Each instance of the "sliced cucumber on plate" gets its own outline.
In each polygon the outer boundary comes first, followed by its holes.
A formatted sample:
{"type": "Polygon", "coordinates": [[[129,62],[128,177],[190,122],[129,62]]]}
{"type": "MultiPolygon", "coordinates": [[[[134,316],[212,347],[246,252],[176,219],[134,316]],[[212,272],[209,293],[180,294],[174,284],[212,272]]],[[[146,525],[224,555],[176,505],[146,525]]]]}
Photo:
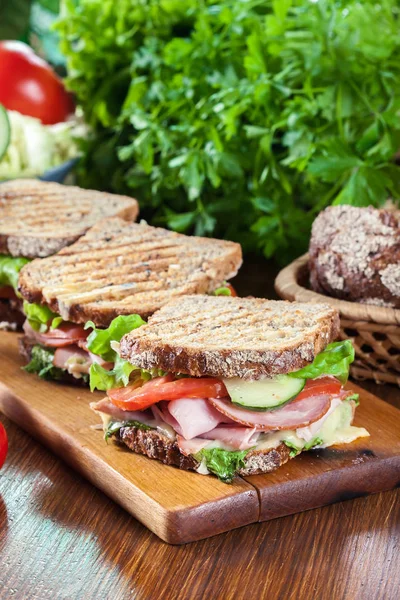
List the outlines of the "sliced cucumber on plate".
{"type": "Polygon", "coordinates": [[[273,410],[281,407],[299,394],[302,390],[305,384],[305,379],[299,379],[290,377],[286,375],[279,375],[274,378],[255,381],[246,381],[240,378],[223,379],[223,380],[233,404],[253,410],[265,411],[266,410],[273,410]]]}
{"type": "Polygon", "coordinates": [[[0,103],[0,161],[5,153],[7,149],[10,142],[11,132],[11,128],[10,123],[7,112],[0,103]]]}

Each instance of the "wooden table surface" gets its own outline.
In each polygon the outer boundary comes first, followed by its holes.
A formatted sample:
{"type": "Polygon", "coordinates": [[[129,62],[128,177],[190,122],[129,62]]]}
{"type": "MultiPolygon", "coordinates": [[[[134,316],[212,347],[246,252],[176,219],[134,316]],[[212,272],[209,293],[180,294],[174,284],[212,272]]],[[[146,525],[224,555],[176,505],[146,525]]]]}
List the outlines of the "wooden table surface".
{"type": "MultiPolygon", "coordinates": [[[[168,546],[6,418],[1,417],[9,436],[9,453],[6,464],[0,473],[0,598],[37,600],[79,599],[184,599],[237,600],[242,599],[295,600],[394,600],[400,597],[400,490],[353,500],[260,524],[250,526],[185,546],[168,546]]],[[[273,297],[274,267],[263,261],[248,261],[235,283],[239,293],[273,297]]],[[[367,389],[400,408],[400,390],[394,387],[364,383],[367,389]]]]}

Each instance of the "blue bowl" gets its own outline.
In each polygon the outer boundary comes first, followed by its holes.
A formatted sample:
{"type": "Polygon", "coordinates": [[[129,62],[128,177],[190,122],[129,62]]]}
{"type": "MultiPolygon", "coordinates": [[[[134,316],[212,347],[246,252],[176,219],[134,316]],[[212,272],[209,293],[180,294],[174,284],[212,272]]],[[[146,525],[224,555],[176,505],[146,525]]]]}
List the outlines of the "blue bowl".
{"type": "Polygon", "coordinates": [[[41,176],[39,178],[40,180],[52,182],[63,183],[66,177],[72,170],[78,161],[78,157],[67,161],[47,171],[41,176]]]}

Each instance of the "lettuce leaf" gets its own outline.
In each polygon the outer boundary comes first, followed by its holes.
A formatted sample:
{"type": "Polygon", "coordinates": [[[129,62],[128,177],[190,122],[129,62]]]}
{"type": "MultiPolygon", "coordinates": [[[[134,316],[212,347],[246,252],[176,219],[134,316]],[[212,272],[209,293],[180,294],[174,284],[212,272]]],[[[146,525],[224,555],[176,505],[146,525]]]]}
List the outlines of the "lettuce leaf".
{"type": "Polygon", "coordinates": [[[153,428],[147,425],[135,420],[130,420],[122,422],[114,422],[110,421],[105,430],[104,434],[104,438],[106,441],[115,434],[123,427],[135,427],[142,430],[147,431],[153,429],[153,428]]]}
{"type": "Polygon", "coordinates": [[[111,362],[115,361],[116,353],[111,347],[111,342],[115,341],[119,342],[124,335],[146,323],[144,322],[138,314],[124,316],[122,315],[115,318],[107,329],[97,329],[95,325],[92,321],[88,321],[85,325],[85,329],[92,328],[93,330],[87,338],[87,345],[90,352],[100,356],[105,360],[111,362]]]}
{"type": "MultiPolygon", "coordinates": [[[[136,368],[134,365],[122,359],[116,354],[115,359],[114,368],[111,370],[106,370],[97,363],[93,363],[90,368],[90,388],[92,392],[96,389],[103,391],[128,385],[129,381],[130,375],[136,368]]],[[[138,369],[138,377],[142,371],[138,369]]]]}
{"type": "Polygon", "coordinates": [[[360,403],[359,398],[359,394],[357,393],[353,393],[345,398],[345,401],[352,401],[354,402],[356,407],[359,406],[360,403]]]}
{"type": "Polygon", "coordinates": [[[48,330],[48,324],[51,320],[51,328],[53,329],[58,327],[62,323],[63,319],[56,313],[46,306],[34,303],[23,302],[23,310],[31,327],[36,331],[43,333],[48,330]]]}
{"type": "Polygon", "coordinates": [[[344,384],[348,378],[350,364],[354,361],[355,352],[352,344],[349,339],[344,341],[336,342],[329,344],[323,352],[319,353],[311,364],[297,371],[288,374],[289,376],[298,378],[309,379],[314,379],[323,375],[331,375],[337,378],[344,384]]]}
{"type": "Polygon", "coordinates": [[[218,296],[231,296],[231,289],[225,285],[222,286],[213,291],[211,295],[218,296]]]}
{"type": "Polygon", "coordinates": [[[60,380],[64,372],[64,370],[53,366],[54,350],[53,350],[36,345],[32,347],[31,360],[23,369],[29,373],[35,373],[41,378],[49,380],[60,380]]]}
{"type": "Polygon", "coordinates": [[[4,255],[0,254],[0,286],[9,286],[13,287],[15,291],[17,291],[18,285],[18,278],[19,272],[26,263],[30,262],[29,259],[22,257],[13,257],[8,255],[4,255]]]}
{"type": "Polygon", "coordinates": [[[204,459],[208,470],[216,475],[223,482],[230,483],[238,470],[244,466],[244,459],[249,450],[239,451],[229,451],[218,448],[213,448],[211,449],[204,449],[194,455],[195,459],[200,462],[204,459]]]}

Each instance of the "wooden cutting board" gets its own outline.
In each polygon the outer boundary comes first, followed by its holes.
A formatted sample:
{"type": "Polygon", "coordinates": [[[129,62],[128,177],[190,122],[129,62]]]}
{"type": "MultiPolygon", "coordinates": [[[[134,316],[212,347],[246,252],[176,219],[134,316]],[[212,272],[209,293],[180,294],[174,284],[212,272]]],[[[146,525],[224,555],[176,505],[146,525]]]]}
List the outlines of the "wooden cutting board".
{"type": "Polygon", "coordinates": [[[364,426],[371,432],[371,437],[345,447],[305,453],[272,474],[238,479],[231,485],[223,484],[215,478],[182,471],[134,454],[111,443],[105,444],[101,431],[92,428],[97,419],[87,405],[96,397],[86,389],[46,382],[21,370],[16,334],[0,332],[0,410],[47,446],[166,542],[179,544],[201,539],[261,520],[266,520],[346,499],[393,488],[400,482],[400,411],[354,385],[361,397],[356,423],[364,426]]]}

